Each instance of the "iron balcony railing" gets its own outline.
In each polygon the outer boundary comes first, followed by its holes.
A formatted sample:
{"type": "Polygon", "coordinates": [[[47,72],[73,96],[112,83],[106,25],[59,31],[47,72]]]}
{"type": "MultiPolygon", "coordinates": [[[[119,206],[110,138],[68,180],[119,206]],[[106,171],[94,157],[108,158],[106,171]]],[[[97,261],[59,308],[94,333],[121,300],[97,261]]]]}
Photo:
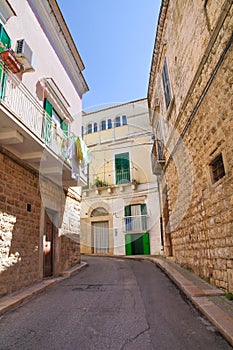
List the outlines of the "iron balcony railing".
{"type": "Polygon", "coordinates": [[[126,169],[122,170],[116,170],[116,184],[125,184],[130,182],[130,169],[126,169]]]}
{"type": "Polygon", "coordinates": [[[18,120],[19,120],[42,141],[58,155],[64,158],[62,152],[62,140],[67,137],[61,128],[53,122],[52,118],[46,112],[20,80],[13,74],[5,68],[1,61],[0,63],[0,97],[1,103],[7,107],[18,120]]]}
{"type": "Polygon", "coordinates": [[[124,223],[125,231],[130,232],[143,232],[147,231],[147,227],[148,227],[147,223],[148,217],[147,215],[139,215],[137,216],[126,216],[124,219],[124,223]]]}

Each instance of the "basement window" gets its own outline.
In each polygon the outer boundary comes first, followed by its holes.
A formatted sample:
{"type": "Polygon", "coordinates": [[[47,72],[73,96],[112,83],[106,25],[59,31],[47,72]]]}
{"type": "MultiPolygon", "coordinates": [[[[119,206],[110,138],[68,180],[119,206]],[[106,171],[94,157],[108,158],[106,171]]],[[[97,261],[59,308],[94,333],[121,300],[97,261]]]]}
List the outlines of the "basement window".
{"type": "Polygon", "coordinates": [[[212,175],[212,182],[215,183],[225,176],[225,170],[223,160],[221,152],[210,164],[212,175]]]}

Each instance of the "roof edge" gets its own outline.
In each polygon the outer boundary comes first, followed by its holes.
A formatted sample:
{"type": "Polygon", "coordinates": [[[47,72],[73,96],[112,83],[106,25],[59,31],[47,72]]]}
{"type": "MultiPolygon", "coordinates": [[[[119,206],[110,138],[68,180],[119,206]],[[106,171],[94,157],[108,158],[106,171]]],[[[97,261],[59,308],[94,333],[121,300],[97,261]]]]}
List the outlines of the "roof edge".
{"type": "Polygon", "coordinates": [[[160,11],[157,24],[157,29],[155,39],[154,47],[152,55],[151,66],[147,95],[149,107],[151,107],[150,105],[152,98],[153,87],[156,74],[155,75],[156,72],[157,64],[160,51],[161,42],[164,25],[167,13],[168,6],[170,0],[162,0],[161,6],[160,7],[160,11]]]}

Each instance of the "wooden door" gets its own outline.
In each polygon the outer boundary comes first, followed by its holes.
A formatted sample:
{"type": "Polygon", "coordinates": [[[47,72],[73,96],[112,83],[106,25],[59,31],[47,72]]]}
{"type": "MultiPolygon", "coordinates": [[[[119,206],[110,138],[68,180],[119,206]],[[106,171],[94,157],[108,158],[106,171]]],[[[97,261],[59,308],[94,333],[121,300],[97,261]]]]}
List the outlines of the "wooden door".
{"type": "Polygon", "coordinates": [[[44,240],[44,277],[49,277],[53,275],[53,258],[54,252],[53,254],[54,246],[54,225],[52,221],[53,219],[53,214],[48,214],[45,210],[45,221],[44,240]]]}

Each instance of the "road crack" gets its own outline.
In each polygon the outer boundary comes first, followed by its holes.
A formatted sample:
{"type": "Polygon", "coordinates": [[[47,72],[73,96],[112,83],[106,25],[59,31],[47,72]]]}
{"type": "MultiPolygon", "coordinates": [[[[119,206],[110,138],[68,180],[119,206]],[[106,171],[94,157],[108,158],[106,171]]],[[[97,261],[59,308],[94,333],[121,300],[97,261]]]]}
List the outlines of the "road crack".
{"type": "Polygon", "coordinates": [[[120,350],[124,350],[125,346],[131,343],[132,343],[138,338],[142,335],[150,330],[150,325],[148,325],[148,327],[140,332],[135,336],[131,338],[127,339],[121,347],[120,350]]]}

